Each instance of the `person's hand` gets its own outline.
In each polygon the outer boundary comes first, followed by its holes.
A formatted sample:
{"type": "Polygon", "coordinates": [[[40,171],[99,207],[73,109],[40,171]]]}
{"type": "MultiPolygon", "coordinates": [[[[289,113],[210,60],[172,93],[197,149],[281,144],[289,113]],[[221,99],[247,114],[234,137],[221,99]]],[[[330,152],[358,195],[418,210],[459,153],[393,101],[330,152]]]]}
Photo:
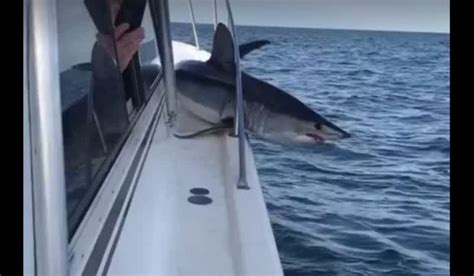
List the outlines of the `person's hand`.
{"type": "MultiPolygon", "coordinates": [[[[125,33],[129,28],[129,23],[123,23],[114,28],[114,36],[116,43],[117,48],[118,60],[121,73],[128,65],[133,56],[136,52],[141,42],[144,38],[144,29],[140,27],[131,32],[125,33]]],[[[98,43],[104,47],[111,57],[115,57],[114,45],[110,35],[99,34],[96,35],[98,43]]]]}

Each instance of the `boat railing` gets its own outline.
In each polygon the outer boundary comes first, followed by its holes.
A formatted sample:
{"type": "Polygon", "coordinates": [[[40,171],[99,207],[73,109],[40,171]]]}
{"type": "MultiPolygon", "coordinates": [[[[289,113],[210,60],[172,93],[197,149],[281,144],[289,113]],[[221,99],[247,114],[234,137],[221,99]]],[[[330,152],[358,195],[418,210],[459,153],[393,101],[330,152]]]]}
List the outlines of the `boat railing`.
{"type": "Polygon", "coordinates": [[[67,275],[68,262],[67,257],[67,247],[68,243],[67,232],[66,193],[65,183],[60,91],[58,51],[58,35],[56,21],[56,2],[49,0],[37,0],[33,1],[23,1],[27,6],[29,16],[27,24],[28,38],[27,37],[29,63],[28,67],[29,83],[27,89],[30,135],[31,146],[33,219],[34,219],[34,246],[35,274],[40,275],[67,275]]]}
{"type": "Polygon", "coordinates": [[[228,24],[231,30],[233,40],[234,48],[234,55],[236,79],[236,105],[235,109],[234,130],[234,135],[238,137],[239,166],[239,177],[237,185],[238,189],[249,189],[246,174],[245,146],[244,114],[242,84],[240,64],[240,57],[238,37],[234,22],[233,16],[230,4],[230,0],[225,0],[226,4],[227,11],[228,17],[228,24]]]}
{"type": "MultiPolygon", "coordinates": [[[[244,107],[241,76],[240,61],[240,56],[238,39],[231,7],[229,0],[225,0],[227,16],[227,24],[231,32],[233,41],[234,49],[235,72],[236,94],[235,119],[234,122],[233,136],[238,137],[239,168],[239,176],[237,186],[240,189],[248,189],[250,188],[247,181],[246,172],[245,143],[244,116],[244,107]]],[[[198,35],[196,29],[196,22],[192,5],[191,0],[188,0],[188,3],[190,11],[190,15],[196,48],[199,49],[198,35]]],[[[216,0],[213,0],[214,29],[216,29],[218,20],[217,15],[217,4],[216,0]]]]}
{"type": "Polygon", "coordinates": [[[200,49],[198,37],[196,27],[196,23],[195,19],[194,12],[191,0],[187,0],[190,11],[190,14],[192,25],[195,42],[196,47],[198,50],[200,49]]]}
{"type": "Polygon", "coordinates": [[[218,19],[217,12],[217,0],[213,0],[213,9],[214,13],[213,11],[214,26],[214,30],[216,30],[217,26],[218,19]]]}
{"type": "Polygon", "coordinates": [[[168,126],[172,126],[174,122],[178,109],[175,90],[176,84],[174,67],[172,46],[172,42],[169,23],[170,23],[169,9],[167,0],[150,0],[149,3],[152,15],[155,34],[158,40],[158,50],[164,73],[163,75],[166,94],[165,95],[165,105],[167,112],[166,120],[168,126]]]}

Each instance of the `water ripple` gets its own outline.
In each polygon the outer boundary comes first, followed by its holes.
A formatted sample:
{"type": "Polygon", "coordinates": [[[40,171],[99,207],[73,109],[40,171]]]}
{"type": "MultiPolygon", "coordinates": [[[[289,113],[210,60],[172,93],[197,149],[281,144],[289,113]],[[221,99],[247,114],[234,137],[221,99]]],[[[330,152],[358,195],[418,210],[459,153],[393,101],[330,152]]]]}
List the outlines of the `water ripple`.
{"type": "MultiPolygon", "coordinates": [[[[449,237],[450,121],[449,35],[403,33],[294,29],[238,26],[239,39],[244,42],[259,39],[268,39],[272,43],[249,54],[243,61],[243,67],[247,72],[285,89],[325,116],[353,134],[353,138],[338,143],[311,147],[291,147],[272,144],[252,137],[251,140],[262,185],[285,275],[449,275],[449,237]]],[[[202,47],[209,50],[212,43],[212,25],[198,27],[202,47]]],[[[177,32],[181,41],[192,41],[192,33],[189,25],[173,25],[173,34],[177,32]]]]}

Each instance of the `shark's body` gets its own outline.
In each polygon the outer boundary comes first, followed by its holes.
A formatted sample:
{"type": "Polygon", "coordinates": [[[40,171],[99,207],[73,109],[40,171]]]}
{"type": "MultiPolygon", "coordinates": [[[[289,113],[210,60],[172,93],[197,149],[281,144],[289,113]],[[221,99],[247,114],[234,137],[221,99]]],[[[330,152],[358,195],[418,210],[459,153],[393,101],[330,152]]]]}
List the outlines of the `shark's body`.
{"type": "MultiPolygon", "coordinates": [[[[176,65],[176,78],[179,106],[177,136],[182,137],[219,128],[231,128],[234,119],[235,101],[235,77],[233,45],[230,33],[224,25],[220,24],[216,30],[211,58],[206,62],[194,60],[184,61],[176,65]]],[[[312,143],[324,140],[348,137],[347,133],[318,114],[296,98],[274,86],[242,72],[242,81],[245,116],[245,129],[265,139],[282,143],[312,143]]],[[[248,44],[244,51],[240,48],[241,56],[268,43],[248,44]]]]}

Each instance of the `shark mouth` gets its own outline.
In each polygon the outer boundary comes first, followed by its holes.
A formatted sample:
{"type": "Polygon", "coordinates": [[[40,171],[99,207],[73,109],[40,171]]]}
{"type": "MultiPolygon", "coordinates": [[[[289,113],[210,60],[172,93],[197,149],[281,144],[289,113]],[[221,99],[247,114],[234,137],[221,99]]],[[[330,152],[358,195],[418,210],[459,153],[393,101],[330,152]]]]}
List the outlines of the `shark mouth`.
{"type": "Polygon", "coordinates": [[[307,133],[306,135],[312,138],[316,141],[320,141],[323,142],[324,140],[325,139],[321,136],[315,133],[307,133]]]}

